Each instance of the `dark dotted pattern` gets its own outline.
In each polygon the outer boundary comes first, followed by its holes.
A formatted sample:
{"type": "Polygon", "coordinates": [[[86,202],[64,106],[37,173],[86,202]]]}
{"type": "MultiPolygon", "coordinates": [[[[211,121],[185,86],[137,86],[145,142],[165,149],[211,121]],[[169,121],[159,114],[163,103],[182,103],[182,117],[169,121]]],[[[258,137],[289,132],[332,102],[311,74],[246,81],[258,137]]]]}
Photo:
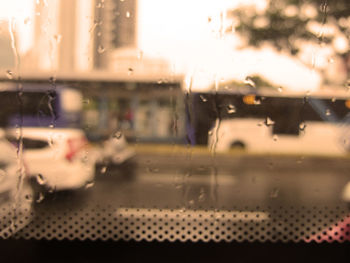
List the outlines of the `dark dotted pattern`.
{"type": "Polygon", "coordinates": [[[29,215],[18,215],[15,221],[12,213],[7,216],[2,215],[1,224],[7,225],[13,221],[17,224],[22,224],[18,231],[13,231],[9,228],[2,232],[1,238],[13,236],[17,238],[31,239],[84,240],[116,240],[177,241],[218,241],[281,242],[339,242],[350,241],[350,214],[346,205],[333,207],[327,206],[301,207],[247,207],[227,209],[188,209],[115,207],[111,205],[89,205],[76,209],[65,209],[61,208],[41,210],[29,215]],[[24,217],[34,216],[32,222],[23,227],[25,221],[24,217]]]}

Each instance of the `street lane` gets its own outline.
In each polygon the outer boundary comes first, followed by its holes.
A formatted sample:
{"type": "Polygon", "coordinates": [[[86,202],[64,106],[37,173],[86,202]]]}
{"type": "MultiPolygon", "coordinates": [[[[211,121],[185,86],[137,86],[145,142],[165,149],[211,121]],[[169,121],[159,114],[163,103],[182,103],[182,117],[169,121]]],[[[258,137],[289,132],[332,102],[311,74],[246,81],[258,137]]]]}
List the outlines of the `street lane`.
{"type": "MultiPolygon", "coordinates": [[[[113,167],[109,165],[100,165],[97,169],[96,179],[92,187],[78,191],[55,193],[46,196],[43,201],[35,205],[35,220],[17,235],[24,237],[49,238],[111,239],[182,240],[270,240],[295,241],[309,239],[347,218],[348,212],[347,204],[341,200],[342,189],[350,177],[348,173],[350,164],[347,159],[275,156],[240,156],[174,155],[138,154],[134,160],[120,167],[113,167]]],[[[343,230],[345,239],[350,237],[343,230]]]]}

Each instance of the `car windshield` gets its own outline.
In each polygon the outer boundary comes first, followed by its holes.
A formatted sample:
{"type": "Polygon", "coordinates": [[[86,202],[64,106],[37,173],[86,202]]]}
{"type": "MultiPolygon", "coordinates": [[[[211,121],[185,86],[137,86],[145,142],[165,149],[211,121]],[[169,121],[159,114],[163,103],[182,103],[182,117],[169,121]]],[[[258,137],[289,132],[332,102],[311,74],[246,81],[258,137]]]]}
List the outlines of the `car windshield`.
{"type": "Polygon", "coordinates": [[[350,6],[348,0],[251,0],[247,1],[143,0],[14,0],[0,2],[0,153],[0,238],[4,245],[21,244],[25,247],[44,242],[48,247],[57,245],[56,241],[79,244],[118,244],[130,248],[129,243],[139,246],[190,243],[204,254],[208,243],[228,248],[270,244],[272,249],[286,243],[319,248],[325,244],[347,244],[350,240],[350,161],[350,54],[349,50],[350,6]]]}

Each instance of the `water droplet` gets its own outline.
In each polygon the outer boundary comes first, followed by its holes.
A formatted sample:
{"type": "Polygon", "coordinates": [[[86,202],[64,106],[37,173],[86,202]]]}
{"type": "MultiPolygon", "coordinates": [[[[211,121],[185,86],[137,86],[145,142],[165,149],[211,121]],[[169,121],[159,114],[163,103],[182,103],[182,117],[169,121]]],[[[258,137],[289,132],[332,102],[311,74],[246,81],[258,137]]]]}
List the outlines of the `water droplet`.
{"type": "Polygon", "coordinates": [[[163,82],[163,80],[162,79],[158,79],[157,84],[162,84],[163,82]]]}
{"type": "Polygon", "coordinates": [[[306,127],[306,124],[303,122],[299,124],[299,129],[300,131],[304,131],[306,127]]]}
{"type": "Polygon", "coordinates": [[[101,54],[105,52],[105,49],[103,45],[99,45],[97,51],[100,55],[101,54]]]}
{"type": "Polygon", "coordinates": [[[278,139],[278,135],[274,134],[276,135],[273,135],[273,141],[277,141],[278,139]]]}
{"type": "Polygon", "coordinates": [[[45,179],[42,174],[37,174],[36,178],[39,185],[44,185],[45,183],[45,179]]]}
{"type": "Polygon", "coordinates": [[[190,200],[189,203],[189,205],[194,205],[195,201],[194,200],[190,200]]]}
{"type": "Polygon", "coordinates": [[[25,200],[32,202],[33,201],[33,197],[32,194],[26,194],[25,196],[25,200]]]}
{"type": "Polygon", "coordinates": [[[278,90],[278,92],[283,92],[283,88],[281,87],[279,87],[278,90]]]}
{"type": "Polygon", "coordinates": [[[182,184],[178,184],[174,187],[178,190],[179,190],[183,188],[183,185],[182,184]]]}
{"type": "Polygon", "coordinates": [[[201,188],[200,193],[198,199],[199,202],[204,202],[206,198],[206,196],[205,192],[203,188],[201,188]]]}
{"type": "Polygon", "coordinates": [[[54,126],[55,125],[51,124],[50,123],[49,128],[54,128],[54,126]]]}
{"type": "Polygon", "coordinates": [[[31,19],[28,17],[27,16],[24,20],[24,24],[29,25],[31,24],[31,19]]]}
{"type": "Polygon", "coordinates": [[[102,4],[103,3],[99,2],[96,7],[98,8],[102,8],[102,4]]]}
{"type": "Polygon", "coordinates": [[[244,83],[254,88],[256,88],[256,85],[252,78],[249,76],[247,76],[244,81],[244,83]]]}
{"type": "Polygon", "coordinates": [[[228,105],[227,106],[227,112],[230,114],[232,114],[236,112],[236,109],[234,105],[230,104],[228,105]]]}
{"type": "Polygon", "coordinates": [[[332,57],[328,59],[328,61],[331,65],[332,64],[336,61],[333,60],[335,59],[333,58],[332,57]]]}
{"type": "Polygon", "coordinates": [[[349,91],[350,89],[350,80],[347,80],[346,85],[347,90],[349,91]]]}
{"type": "Polygon", "coordinates": [[[38,203],[42,202],[44,200],[44,196],[43,193],[40,192],[38,197],[36,201],[38,203]]]}
{"type": "Polygon", "coordinates": [[[213,131],[211,129],[208,133],[208,135],[213,135],[213,131]]]}
{"type": "Polygon", "coordinates": [[[328,108],[325,113],[326,116],[330,116],[331,114],[330,110],[328,108]]]}
{"type": "Polygon", "coordinates": [[[143,51],[142,50],[138,52],[137,57],[140,61],[143,57],[143,51]]]}
{"type": "Polygon", "coordinates": [[[254,101],[254,105],[260,105],[261,104],[261,100],[259,99],[255,99],[254,101]]]}
{"type": "Polygon", "coordinates": [[[157,168],[149,168],[149,172],[154,173],[158,173],[159,171],[159,169],[157,168]]]}
{"type": "Polygon", "coordinates": [[[100,171],[101,174],[105,174],[107,170],[107,166],[103,166],[100,171]]]}
{"type": "Polygon", "coordinates": [[[268,117],[267,117],[264,122],[264,124],[268,127],[269,127],[275,124],[275,122],[268,117]]]}
{"type": "Polygon", "coordinates": [[[58,34],[55,34],[53,37],[57,44],[59,44],[60,43],[62,39],[62,35],[58,34]]]}
{"type": "Polygon", "coordinates": [[[304,159],[304,156],[301,156],[297,161],[298,164],[301,164],[304,159]]]}
{"type": "Polygon", "coordinates": [[[203,95],[200,95],[200,99],[204,102],[207,102],[207,98],[203,95]]]}
{"type": "Polygon", "coordinates": [[[334,103],[335,101],[336,103],[336,98],[334,96],[331,101],[334,103]]]}
{"type": "Polygon", "coordinates": [[[85,189],[86,189],[90,188],[94,186],[94,182],[89,182],[85,185],[85,189]]]}
{"type": "Polygon", "coordinates": [[[134,72],[132,68],[128,68],[128,74],[129,76],[133,74],[133,72],[134,72]]]}
{"type": "Polygon", "coordinates": [[[130,14],[131,15],[129,11],[126,12],[126,17],[129,18],[130,18],[130,14]]]}
{"type": "Polygon", "coordinates": [[[98,33],[97,31],[97,35],[99,38],[102,34],[102,32],[100,30],[98,33]]]}
{"type": "Polygon", "coordinates": [[[270,198],[277,198],[279,194],[279,189],[277,188],[276,188],[272,189],[272,191],[270,193],[270,198]]]}
{"type": "Polygon", "coordinates": [[[118,140],[122,138],[122,132],[121,131],[117,131],[113,136],[113,138],[117,139],[118,140]]]}
{"type": "Polygon", "coordinates": [[[11,70],[7,70],[6,73],[6,77],[9,79],[13,79],[14,75],[13,77],[13,72],[11,70]]]}

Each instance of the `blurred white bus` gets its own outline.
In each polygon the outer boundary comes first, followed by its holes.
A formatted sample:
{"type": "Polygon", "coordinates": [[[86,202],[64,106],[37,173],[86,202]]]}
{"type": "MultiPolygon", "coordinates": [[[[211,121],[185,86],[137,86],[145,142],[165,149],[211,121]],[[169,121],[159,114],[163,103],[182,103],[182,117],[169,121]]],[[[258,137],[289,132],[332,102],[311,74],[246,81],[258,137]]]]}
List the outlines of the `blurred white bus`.
{"type": "Polygon", "coordinates": [[[220,92],[209,94],[196,94],[201,98],[206,95],[205,101],[196,105],[207,104],[203,109],[207,112],[206,116],[211,116],[208,132],[208,145],[212,151],[221,152],[236,148],[244,149],[250,152],[261,153],[316,154],[324,155],[345,154],[350,150],[350,97],[348,93],[335,91],[314,93],[309,95],[303,94],[293,94],[271,90],[259,90],[237,93],[224,93],[220,92]]]}

